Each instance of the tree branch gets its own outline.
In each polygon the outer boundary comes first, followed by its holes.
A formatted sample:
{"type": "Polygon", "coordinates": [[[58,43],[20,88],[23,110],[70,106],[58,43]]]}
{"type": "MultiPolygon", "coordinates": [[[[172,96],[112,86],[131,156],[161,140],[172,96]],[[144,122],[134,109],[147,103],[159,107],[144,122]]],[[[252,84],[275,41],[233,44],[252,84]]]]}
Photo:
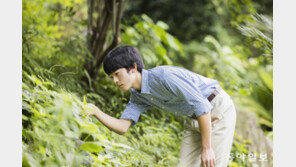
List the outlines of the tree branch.
{"type": "Polygon", "coordinates": [[[89,17],[88,22],[87,34],[87,38],[88,46],[89,50],[91,50],[91,40],[90,40],[93,34],[92,28],[93,24],[92,26],[93,22],[93,14],[94,0],[88,0],[89,9],[88,12],[88,19],[89,17]]]}
{"type": "Polygon", "coordinates": [[[99,52],[102,51],[104,43],[105,43],[105,39],[107,35],[108,30],[110,26],[111,20],[112,22],[113,12],[113,1],[108,1],[106,5],[106,16],[103,23],[101,31],[98,38],[95,40],[93,48],[94,48],[93,52],[95,56],[95,63],[98,60],[100,55],[99,52]]]}

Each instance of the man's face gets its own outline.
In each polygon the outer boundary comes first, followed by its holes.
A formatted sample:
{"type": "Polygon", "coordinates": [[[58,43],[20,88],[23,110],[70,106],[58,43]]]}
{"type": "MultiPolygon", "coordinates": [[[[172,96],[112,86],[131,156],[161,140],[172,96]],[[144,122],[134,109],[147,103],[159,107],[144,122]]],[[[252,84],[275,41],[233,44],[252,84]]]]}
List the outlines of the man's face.
{"type": "Polygon", "coordinates": [[[110,73],[110,77],[119,88],[124,91],[128,91],[132,86],[132,84],[134,80],[134,76],[131,70],[128,73],[126,68],[121,68],[117,70],[111,74],[110,73]]]}

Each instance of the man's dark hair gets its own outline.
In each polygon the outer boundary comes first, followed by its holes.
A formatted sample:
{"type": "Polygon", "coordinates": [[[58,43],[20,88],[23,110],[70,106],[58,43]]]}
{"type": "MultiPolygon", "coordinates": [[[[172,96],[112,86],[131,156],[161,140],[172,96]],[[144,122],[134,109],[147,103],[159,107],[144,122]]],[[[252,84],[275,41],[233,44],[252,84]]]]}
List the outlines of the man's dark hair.
{"type": "Polygon", "coordinates": [[[110,51],[105,58],[103,64],[104,71],[109,75],[111,74],[120,68],[126,68],[128,72],[131,68],[133,68],[135,62],[137,65],[137,71],[139,71],[141,73],[144,66],[142,58],[137,48],[132,46],[120,46],[110,51]]]}

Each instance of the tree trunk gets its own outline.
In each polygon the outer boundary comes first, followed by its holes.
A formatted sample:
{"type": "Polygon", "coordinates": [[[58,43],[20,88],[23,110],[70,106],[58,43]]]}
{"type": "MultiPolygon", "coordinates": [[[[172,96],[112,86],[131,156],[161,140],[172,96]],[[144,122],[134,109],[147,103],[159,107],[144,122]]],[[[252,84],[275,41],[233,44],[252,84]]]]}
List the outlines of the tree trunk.
{"type": "Polygon", "coordinates": [[[89,52],[91,55],[91,60],[87,61],[84,67],[87,71],[90,77],[94,79],[98,76],[100,68],[107,53],[117,46],[120,41],[120,26],[123,10],[123,4],[122,0],[88,0],[88,16],[87,39],[87,44],[89,52]],[[107,43],[106,39],[109,34],[110,30],[112,30],[112,42],[107,43]],[[97,17],[94,17],[96,13],[97,17]]]}

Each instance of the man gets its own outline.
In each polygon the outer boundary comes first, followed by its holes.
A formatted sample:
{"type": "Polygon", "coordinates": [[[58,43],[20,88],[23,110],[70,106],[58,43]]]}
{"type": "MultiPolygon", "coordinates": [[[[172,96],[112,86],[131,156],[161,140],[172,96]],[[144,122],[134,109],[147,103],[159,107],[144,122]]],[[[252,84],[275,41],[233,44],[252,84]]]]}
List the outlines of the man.
{"type": "Polygon", "coordinates": [[[141,113],[153,106],[162,110],[178,115],[184,115],[190,117],[184,124],[185,130],[181,145],[179,166],[200,167],[201,165],[205,167],[223,167],[227,166],[227,159],[230,152],[235,128],[236,118],[236,112],[232,101],[229,95],[223,91],[216,80],[210,79],[197,74],[183,68],[171,66],[159,66],[145,71],[142,58],[139,52],[135,47],[129,46],[121,46],[109,52],[104,61],[104,70],[121,90],[126,91],[131,90],[130,100],[122,114],[120,119],[109,116],[92,104],[87,105],[96,110],[89,113],[94,116],[107,127],[121,135],[125,133],[131,125],[135,125],[137,122],[141,113]]]}

